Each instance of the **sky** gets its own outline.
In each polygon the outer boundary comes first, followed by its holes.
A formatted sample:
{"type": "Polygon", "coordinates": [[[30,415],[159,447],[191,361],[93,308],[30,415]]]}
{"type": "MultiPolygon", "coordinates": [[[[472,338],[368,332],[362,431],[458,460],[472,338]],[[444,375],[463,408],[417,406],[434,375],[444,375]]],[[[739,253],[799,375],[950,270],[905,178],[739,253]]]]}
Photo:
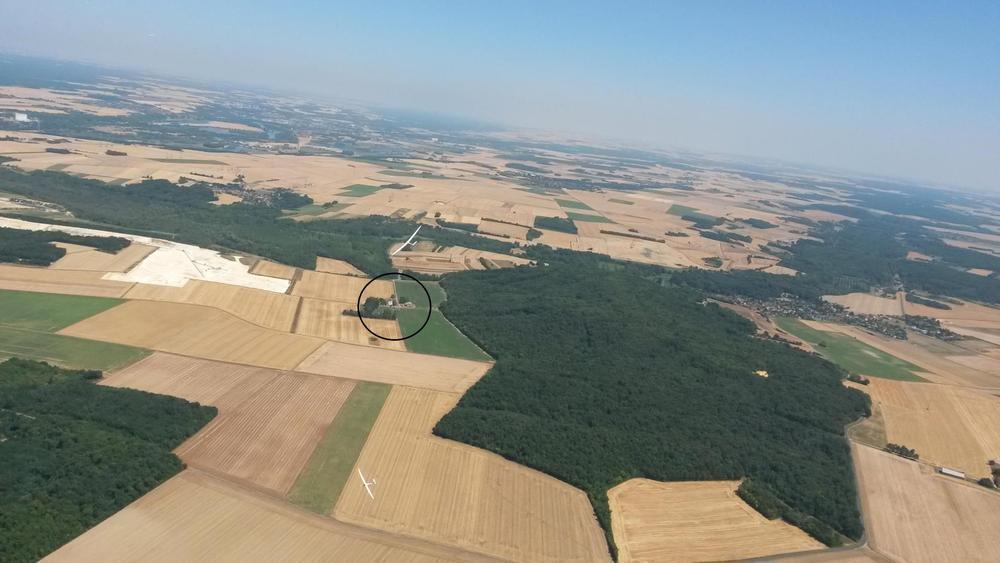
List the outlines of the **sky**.
{"type": "Polygon", "coordinates": [[[0,0],[0,51],[84,61],[195,78],[264,86],[385,106],[465,116],[512,126],[656,146],[784,160],[1000,193],[1000,2],[769,1],[605,2],[297,2],[0,0]]]}

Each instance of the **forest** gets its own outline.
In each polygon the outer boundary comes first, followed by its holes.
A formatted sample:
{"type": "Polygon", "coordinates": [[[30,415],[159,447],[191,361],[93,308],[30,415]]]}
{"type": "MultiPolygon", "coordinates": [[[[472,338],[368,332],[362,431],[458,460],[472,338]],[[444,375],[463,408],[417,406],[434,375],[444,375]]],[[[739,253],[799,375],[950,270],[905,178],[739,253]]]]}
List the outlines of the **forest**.
{"type": "MultiPolygon", "coordinates": [[[[163,180],[150,180],[126,187],[115,186],[58,172],[38,171],[26,173],[0,166],[0,187],[5,191],[60,205],[76,217],[122,231],[138,233],[213,248],[229,249],[263,256],[294,266],[313,269],[316,256],[342,259],[369,273],[393,271],[385,249],[391,244],[406,239],[416,228],[416,223],[377,216],[355,219],[296,222],[282,218],[281,202],[287,199],[290,207],[300,207],[303,203],[302,196],[282,198],[277,206],[241,203],[221,206],[210,204],[216,198],[211,189],[204,185],[182,187],[163,180]]],[[[496,252],[508,252],[514,245],[452,230],[424,226],[420,236],[446,246],[457,245],[496,252]]],[[[40,221],[36,216],[24,219],[40,221]]]]}
{"type": "Polygon", "coordinates": [[[11,263],[40,266],[47,266],[63,257],[66,253],[65,249],[55,246],[52,242],[59,242],[86,246],[108,252],[115,253],[129,245],[130,241],[120,237],[102,237],[80,236],[54,231],[32,231],[0,227],[0,263],[11,263]]]}
{"type": "Polygon", "coordinates": [[[435,427],[435,434],[481,447],[575,485],[587,493],[612,545],[606,490],[633,477],[667,480],[749,479],[759,497],[782,503],[811,523],[803,529],[832,546],[862,533],[844,425],[869,413],[868,397],[841,385],[845,372],[827,361],[779,343],[755,338],[753,324],[716,306],[702,304],[701,294],[681,287],[664,287],[641,276],[654,270],[577,257],[554,253],[548,267],[451,274],[440,281],[449,296],[441,309],[453,323],[498,362],[435,427]],[[767,370],[769,379],[754,375],[755,370],[767,370]]]}
{"type": "Polygon", "coordinates": [[[90,380],[100,376],[100,372],[71,371],[28,360],[10,359],[0,365],[0,477],[0,561],[35,561],[64,544],[180,471],[184,465],[171,451],[216,416],[216,409],[166,396],[96,385],[90,380]]]}

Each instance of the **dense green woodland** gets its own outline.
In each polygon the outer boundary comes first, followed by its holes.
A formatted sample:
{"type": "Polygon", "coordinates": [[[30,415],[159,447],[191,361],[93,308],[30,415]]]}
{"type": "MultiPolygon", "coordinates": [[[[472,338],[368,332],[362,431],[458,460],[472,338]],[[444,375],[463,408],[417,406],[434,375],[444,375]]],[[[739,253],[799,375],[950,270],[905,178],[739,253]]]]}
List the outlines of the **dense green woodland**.
{"type": "Polygon", "coordinates": [[[170,451],[216,416],[216,409],[174,398],[132,390],[99,386],[87,380],[100,374],[59,369],[44,363],[15,359],[0,364],[0,539],[0,561],[35,561],[69,541],[180,471],[183,463],[170,451]]]}
{"type": "MultiPolygon", "coordinates": [[[[207,186],[180,187],[164,180],[147,181],[133,186],[119,187],[58,172],[37,171],[28,174],[0,166],[0,190],[58,204],[73,213],[75,217],[130,232],[144,232],[150,235],[203,246],[224,248],[255,254],[304,268],[314,268],[316,255],[345,260],[371,274],[393,271],[386,249],[390,244],[406,239],[416,228],[416,223],[380,217],[358,219],[297,222],[282,218],[282,205],[291,208],[302,206],[301,196],[280,197],[274,206],[242,203],[220,206],[210,204],[216,197],[207,186]]],[[[514,245],[451,230],[424,226],[420,236],[443,245],[458,245],[498,252],[508,252],[514,245]]]]}
{"type": "Polygon", "coordinates": [[[565,480],[587,492],[611,542],[607,489],[632,477],[671,480],[749,479],[756,487],[800,514],[815,518],[805,529],[828,544],[838,544],[838,533],[858,539],[862,530],[844,425],[868,413],[867,396],[842,386],[843,371],[825,360],[779,343],[755,338],[753,324],[714,305],[702,305],[700,294],[683,288],[666,288],[628,272],[579,261],[536,267],[450,275],[441,281],[449,296],[441,309],[455,325],[497,360],[495,367],[464,395],[455,409],[438,422],[436,434],[482,447],[565,480]],[[754,370],[768,370],[770,378],[755,376],[754,370]]]}
{"type": "Polygon", "coordinates": [[[0,262],[42,266],[47,266],[63,257],[67,252],[63,249],[56,246],[52,242],[60,242],[87,246],[109,252],[116,252],[128,246],[129,240],[118,237],[100,237],[80,236],[54,231],[31,231],[0,227],[0,262]]]}

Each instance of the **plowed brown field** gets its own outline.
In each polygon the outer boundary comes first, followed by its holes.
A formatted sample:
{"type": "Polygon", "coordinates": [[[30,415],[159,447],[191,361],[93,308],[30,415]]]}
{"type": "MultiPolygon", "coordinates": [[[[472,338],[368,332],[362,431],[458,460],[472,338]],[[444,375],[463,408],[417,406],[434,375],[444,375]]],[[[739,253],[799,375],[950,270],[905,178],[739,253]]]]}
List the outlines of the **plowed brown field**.
{"type": "Polygon", "coordinates": [[[619,560],[623,563],[643,561],[713,561],[761,557],[798,551],[821,549],[825,546],[797,528],[781,520],[768,520],[736,495],[737,481],[660,482],[643,479],[631,479],[608,491],[614,536],[619,549],[619,560]]]}
{"type": "Polygon", "coordinates": [[[482,377],[492,364],[475,361],[391,350],[328,341],[294,369],[299,371],[345,378],[417,387],[442,391],[463,392],[482,377]]]}
{"type": "Polygon", "coordinates": [[[196,305],[151,301],[130,301],[63,329],[60,333],[83,338],[113,342],[195,357],[280,369],[291,369],[324,343],[321,339],[269,330],[247,322],[218,309],[196,305]]]}
{"type": "Polygon", "coordinates": [[[430,431],[437,420],[455,404],[459,395],[396,386],[391,392],[357,462],[367,477],[376,479],[375,501],[368,497],[354,473],[349,480],[334,510],[336,518],[409,536],[444,542],[504,558],[523,561],[607,561],[609,557],[604,539],[589,502],[583,492],[546,475],[526,468],[479,449],[431,436],[430,431]]]}

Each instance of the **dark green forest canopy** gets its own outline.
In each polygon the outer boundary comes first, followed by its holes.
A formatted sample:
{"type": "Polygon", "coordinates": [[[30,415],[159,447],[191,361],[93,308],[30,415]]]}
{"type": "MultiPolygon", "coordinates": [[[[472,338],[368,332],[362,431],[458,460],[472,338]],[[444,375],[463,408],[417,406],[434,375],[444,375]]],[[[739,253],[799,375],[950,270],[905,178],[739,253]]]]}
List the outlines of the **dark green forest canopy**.
{"type": "Polygon", "coordinates": [[[126,389],[99,386],[86,379],[100,373],[71,371],[28,360],[12,359],[0,364],[0,497],[0,561],[36,561],[136,499],[181,470],[183,465],[171,450],[213,418],[217,410],[175,398],[126,389]]]}
{"type": "MultiPolygon", "coordinates": [[[[188,243],[252,253],[295,266],[313,269],[317,255],[345,260],[371,274],[393,271],[386,249],[393,243],[405,240],[416,229],[417,223],[376,216],[358,219],[314,221],[298,223],[284,218],[280,207],[242,203],[220,206],[211,204],[215,197],[211,189],[205,186],[181,187],[163,180],[153,180],[126,187],[115,186],[58,172],[39,171],[24,173],[0,166],[0,190],[58,204],[73,213],[75,217],[130,232],[145,231],[152,236],[171,238],[188,243]]],[[[509,252],[513,245],[456,231],[426,226],[420,232],[421,239],[434,241],[446,246],[456,245],[497,252],[509,252]]],[[[301,198],[288,196],[292,205],[301,205],[301,198]]]]}
{"type": "Polygon", "coordinates": [[[100,250],[114,253],[128,246],[130,242],[126,239],[119,237],[104,237],[78,236],[56,231],[32,231],[0,227],[0,262],[42,266],[47,266],[63,257],[67,252],[63,249],[56,246],[52,242],[60,242],[87,246],[100,250]]]}
{"type": "Polygon", "coordinates": [[[704,480],[749,478],[790,506],[855,539],[862,534],[848,447],[843,432],[846,424],[868,413],[867,397],[840,384],[844,371],[820,358],[778,343],[755,338],[751,323],[714,305],[702,305],[698,293],[679,288],[666,288],[624,272],[614,272],[579,261],[575,264],[455,274],[441,280],[449,296],[441,310],[498,362],[435,427],[436,434],[494,451],[505,457],[556,476],[586,491],[606,531],[611,529],[606,489],[632,477],[645,477],[658,480],[704,480]],[[769,379],[754,375],[755,370],[769,371],[769,379]]]}

